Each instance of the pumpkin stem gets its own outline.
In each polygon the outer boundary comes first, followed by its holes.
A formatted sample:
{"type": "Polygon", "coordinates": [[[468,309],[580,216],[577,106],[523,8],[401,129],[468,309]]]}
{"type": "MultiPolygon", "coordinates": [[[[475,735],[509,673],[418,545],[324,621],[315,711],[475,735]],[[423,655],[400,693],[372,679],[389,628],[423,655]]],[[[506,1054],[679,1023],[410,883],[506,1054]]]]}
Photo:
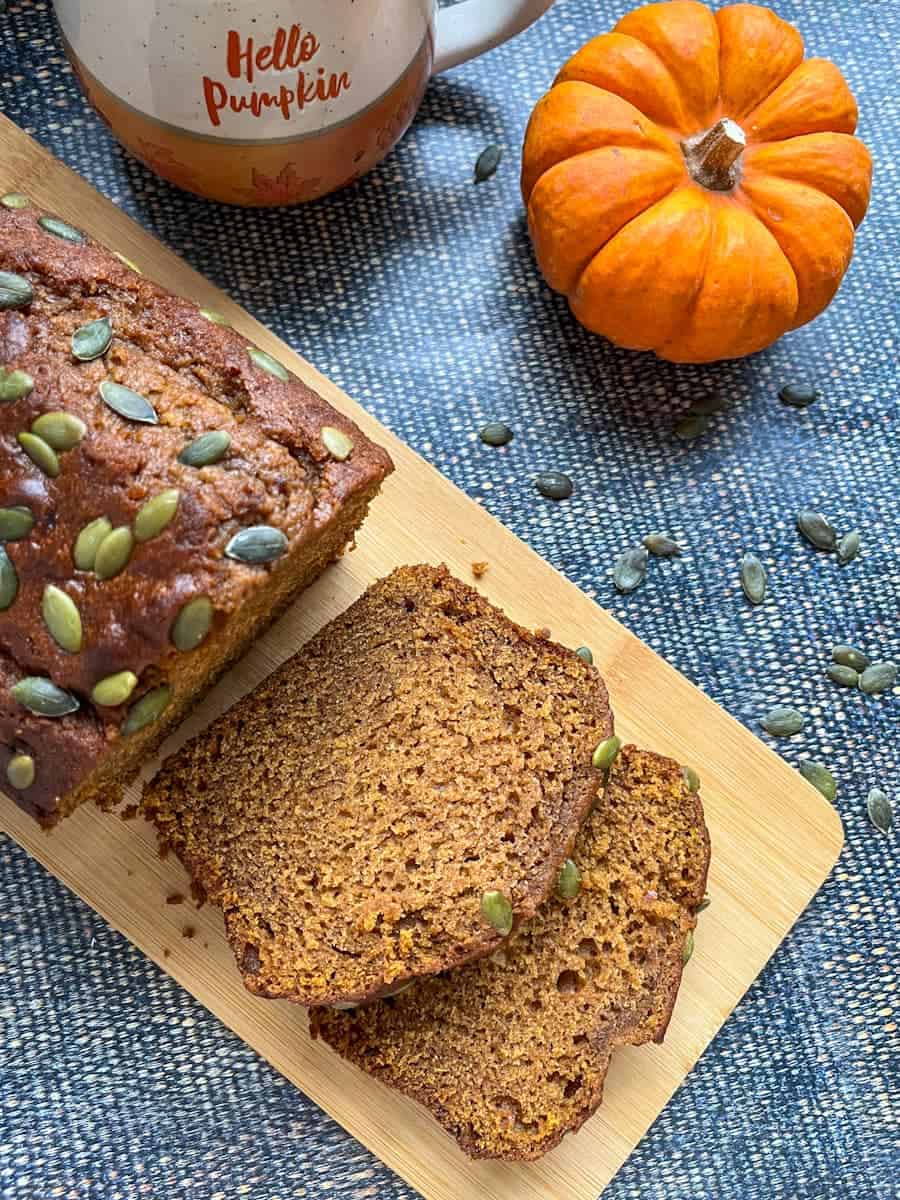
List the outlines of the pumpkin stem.
{"type": "Polygon", "coordinates": [[[739,181],[740,173],[739,159],[746,146],[746,136],[738,124],[728,118],[723,118],[707,131],[682,142],[681,147],[689,173],[695,181],[710,190],[721,191],[731,190],[739,181]]]}

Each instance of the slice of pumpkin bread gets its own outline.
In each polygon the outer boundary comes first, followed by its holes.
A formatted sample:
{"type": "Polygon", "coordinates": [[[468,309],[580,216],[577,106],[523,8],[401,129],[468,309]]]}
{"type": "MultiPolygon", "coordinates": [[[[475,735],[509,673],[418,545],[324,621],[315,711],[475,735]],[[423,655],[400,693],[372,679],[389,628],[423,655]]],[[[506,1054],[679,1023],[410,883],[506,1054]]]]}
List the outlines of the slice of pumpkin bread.
{"type": "Polygon", "coordinates": [[[613,728],[606,690],[600,675],[573,652],[521,629],[443,567],[403,567],[375,585],[252,693],[169,760],[145,793],[145,810],[208,896],[224,908],[226,928],[248,990],[263,996],[314,1004],[358,1002],[487,953],[501,944],[510,924],[532,916],[555,885],[556,876],[603,781],[591,753],[613,728]]]}
{"type": "Polygon", "coordinates": [[[571,855],[580,873],[580,891],[567,901],[557,894],[488,958],[415,985],[402,994],[347,1012],[318,1009],[311,1014],[312,1030],[359,1067],[423,1103],[473,1158],[536,1159],[581,1125],[599,1105],[612,1051],[619,1045],[663,1040],[682,975],[686,940],[705,889],[710,849],[699,796],[689,791],[678,763],[634,747],[625,747],[614,762],[605,790],[586,822],[571,855]]]}

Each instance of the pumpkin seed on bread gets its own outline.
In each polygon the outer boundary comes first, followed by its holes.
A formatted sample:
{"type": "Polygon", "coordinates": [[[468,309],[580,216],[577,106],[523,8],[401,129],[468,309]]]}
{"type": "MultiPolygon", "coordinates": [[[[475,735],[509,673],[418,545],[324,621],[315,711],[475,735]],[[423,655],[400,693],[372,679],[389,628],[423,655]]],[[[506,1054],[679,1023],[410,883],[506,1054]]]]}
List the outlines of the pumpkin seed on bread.
{"type": "Polygon", "coordinates": [[[599,1105],[612,1052],[619,1045],[662,1040],[671,1016],[684,967],[686,939],[696,924],[695,910],[704,896],[710,849],[699,796],[690,790],[680,766],[672,760],[628,745],[616,757],[603,793],[587,819],[571,854],[581,880],[573,898],[553,897],[489,957],[434,978],[420,981],[402,994],[344,1013],[319,1008],[311,1014],[312,1031],[360,1068],[423,1103],[471,1156],[515,1160],[535,1159],[555,1146],[567,1132],[577,1130],[599,1105]]]}
{"type": "Polygon", "coordinates": [[[571,651],[523,630],[443,567],[402,567],[374,586],[253,692],[166,763],[145,793],[144,806],[166,844],[181,858],[199,886],[224,910],[226,929],[247,987],[256,994],[312,1005],[361,1002],[495,950],[515,924],[532,916],[548,894],[603,781],[591,752],[613,729],[607,694],[599,673],[571,651]]]}

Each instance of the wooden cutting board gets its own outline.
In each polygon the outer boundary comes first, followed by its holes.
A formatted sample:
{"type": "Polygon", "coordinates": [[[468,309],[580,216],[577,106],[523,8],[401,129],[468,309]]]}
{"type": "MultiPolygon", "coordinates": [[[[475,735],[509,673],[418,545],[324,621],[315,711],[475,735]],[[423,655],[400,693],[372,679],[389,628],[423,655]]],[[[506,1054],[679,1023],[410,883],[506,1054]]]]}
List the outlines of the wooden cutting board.
{"type": "Polygon", "coordinates": [[[669,1099],[821,884],[843,845],[842,827],[836,811],[790,767],[255,320],[9,122],[0,117],[0,193],[16,189],[136,261],[148,276],[203,305],[220,310],[247,336],[292,368],[391,452],[396,466],[359,537],[357,550],[331,569],[223,680],[166,748],[169,752],[250,689],[373,581],[399,564],[443,560],[460,578],[471,581],[471,562],[485,559],[491,566],[477,586],[517,621],[529,627],[550,626],[554,638],[569,645],[589,644],[609,686],[620,736],[692,764],[699,772],[713,848],[709,909],[703,914],[665,1045],[621,1050],[613,1061],[602,1107],[585,1127],[536,1164],[470,1163],[424,1111],[358,1072],[309,1037],[303,1008],[256,999],[243,990],[227,947],[218,910],[167,906],[166,896],[187,889],[178,862],[159,860],[149,827],[85,807],[48,835],[0,796],[0,826],[402,1177],[431,1200],[595,1200],[669,1099]],[[197,931],[191,940],[181,935],[188,923],[197,931]]]}

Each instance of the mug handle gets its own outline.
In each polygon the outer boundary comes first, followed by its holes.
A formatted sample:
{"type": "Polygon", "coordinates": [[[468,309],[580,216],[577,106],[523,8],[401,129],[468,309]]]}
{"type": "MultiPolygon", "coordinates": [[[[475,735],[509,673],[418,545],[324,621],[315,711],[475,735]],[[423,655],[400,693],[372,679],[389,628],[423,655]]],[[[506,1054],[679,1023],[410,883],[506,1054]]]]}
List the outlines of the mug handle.
{"type": "Polygon", "coordinates": [[[438,74],[497,46],[525,30],[551,7],[555,0],[462,0],[462,2],[438,9],[436,25],[436,42],[432,74],[438,74]]]}

